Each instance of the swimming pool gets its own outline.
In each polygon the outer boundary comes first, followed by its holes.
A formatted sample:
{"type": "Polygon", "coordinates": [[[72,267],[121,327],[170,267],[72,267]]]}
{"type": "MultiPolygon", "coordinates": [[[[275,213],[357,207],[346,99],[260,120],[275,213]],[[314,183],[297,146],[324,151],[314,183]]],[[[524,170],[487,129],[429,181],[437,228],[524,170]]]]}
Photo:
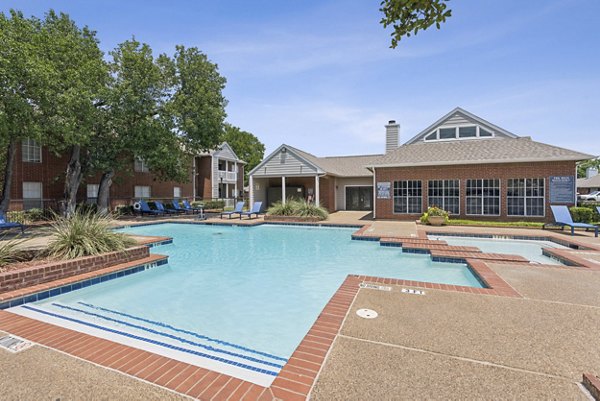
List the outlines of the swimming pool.
{"type": "Polygon", "coordinates": [[[429,239],[446,241],[448,245],[455,246],[471,246],[478,247],[483,253],[493,253],[519,255],[535,263],[560,265],[562,263],[554,259],[543,254],[542,249],[547,248],[569,249],[569,248],[551,241],[543,240],[515,239],[505,238],[463,237],[459,236],[436,235],[428,235],[429,239]]]}
{"type": "Polygon", "coordinates": [[[357,274],[476,287],[482,286],[468,267],[462,264],[432,262],[429,255],[403,254],[401,248],[381,247],[378,242],[350,240],[355,228],[334,228],[263,225],[256,227],[179,224],[158,224],[124,229],[128,233],[144,235],[173,237],[173,244],[152,248],[152,252],[169,256],[169,264],[11,309],[18,313],[70,327],[137,347],[142,347],[178,359],[260,384],[268,385],[298,345],[324,306],[348,274],[357,274]]]}

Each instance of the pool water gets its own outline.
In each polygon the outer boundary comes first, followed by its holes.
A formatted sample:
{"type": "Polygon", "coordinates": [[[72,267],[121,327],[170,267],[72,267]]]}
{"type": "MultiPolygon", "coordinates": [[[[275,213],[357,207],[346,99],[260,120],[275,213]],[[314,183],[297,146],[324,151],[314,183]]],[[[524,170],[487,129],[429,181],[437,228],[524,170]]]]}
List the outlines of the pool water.
{"type": "Polygon", "coordinates": [[[471,246],[478,247],[483,253],[492,253],[518,255],[522,256],[534,263],[561,265],[561,262],[542,254],[542,248],[551,248],[568,249],[567,247],[550,241],[495,238],[461,237],[457,236],[428,235],[428,239],[441,240],[446,241],[448,245],[457,246],[471,246]]]}
{"type": "Polygon", "coordinates": [[[152,252],[170,256],[168,264],[57,296],[25,306],[30,314],[41,314],[73,322],[87,322],[91,325],[112,328],[163,343],[189,348],[251,366],[258,366],[271,374],[276,373],[293,352],[330,298],[349,273],[477,287],[482,286],[468,267],[464,264],[432,262],[429,255],[403,254],[401,248],[381,247],[378,242],[350,240],[355,229],[264,225],[253,227],[176,224],[159,224],[123,229],[126,233],[173,237],[173,244],[151,248],[152,252]]]}

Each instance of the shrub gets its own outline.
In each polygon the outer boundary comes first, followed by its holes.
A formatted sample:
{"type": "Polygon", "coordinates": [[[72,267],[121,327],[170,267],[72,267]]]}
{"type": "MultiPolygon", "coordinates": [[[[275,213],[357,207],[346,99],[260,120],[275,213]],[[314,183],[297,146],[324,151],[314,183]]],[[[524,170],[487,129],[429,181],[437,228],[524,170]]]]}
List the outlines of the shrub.
{"type": "Polygon", "coordinates": [[[203,201],[205,209],[224,209],[225,205],[225,201],[223,200],[209,200],[204,202],[203,201]]]}
{"type": "Polygon", "coordinates": [[[316,217],[323,220],[327,219],[328,215],[329,214],[327,210],[319,206],[310,203],[304,200],[293,202],[289,202],[294,204],[291,206],[294,207],[296,215],[302,217],[316,217]]]}
{"type": "Polygon", "coordinates": [[[284,203],[280,201],[273,204],[267,211],[268,215],[281,216],[294,216],[296,210],[294,201],[288,201],[284,203]]]}
{"type": "Polygon", "coordinates": [[[589,223],[593,221],[594,215],[594,210],[590,208],[586,207],[571,207],[570,210],[574,222],[589,223]]]}
{"type": "Polygon", "coordinates": [[[123,250],[136,243],[133,239],[121,233],[114,232],[111,227],[111,218],[88,211],[86,212],[77,212],[69,217],[57,217],[52,226],[53,235],[48,245],[47,250],[49,255],[63,259],[70,259],[123,250]]]}
{"type": "MultiPolygon", "coordinates": [[[[588,222],[592,221],[593,222],[599,222],[600,220],[600,213],[598,213],[597,207],[600,206],[600,203],[596,202],[592,202],[588,203],[581,204],[577,207],[574,207],[570,208],[571,213],[575,222],[579,220],[575,220],[575,215],[580,213],[579,210],[575,211],[572,210],[574,209],[586,209],[590,210],[592,214],[591,219],[592,220],[586,222],[588,222]]],[[[587,212],[583,211],[584,215],[588,216],[587,215],[587,212]]],[[[581,222],[585,222],[586,221],[581,221],[581,222]]]]}
{"type": "Polygon", "coordinates": [[[7,212],[6,217],[8,221],[23,224],[26,222],[26,212],[24,211],[11,211],[7,212]]]}
{"type": "Polygon", "coordinates": [[[421,216],[420,221],[423,223],[429,223],[429,218],[432,217],[444,217],[444,224],[447,224],[449,220],[449,216],[448,212],[442,209],[435,206],[432,206],[428,208],[428,210],[421,216]]]}
{"type": "Polygon", "coordinates": [[[0,242],[0,270],[1,272],[3,267],[11,263],[17,262],[21,260],[21,252],[18,247],[24,240],[17,237],[9,239],[6,239],[6,237],[3,237],[0,242]]]}
{"type": "Polygon", "coordinates": [[[36,221],[45,220],[45,211],[39,208],[33,208],[28,210],[25,212],[26,218],[26,220],[35,222],[36,221]]]}
{"type": "Polygon", "coordinates": [[[115,208],[115,213],[117,216],[130,215],[134,214],[134,209],[132,205],[117,205],[115,208]]]}

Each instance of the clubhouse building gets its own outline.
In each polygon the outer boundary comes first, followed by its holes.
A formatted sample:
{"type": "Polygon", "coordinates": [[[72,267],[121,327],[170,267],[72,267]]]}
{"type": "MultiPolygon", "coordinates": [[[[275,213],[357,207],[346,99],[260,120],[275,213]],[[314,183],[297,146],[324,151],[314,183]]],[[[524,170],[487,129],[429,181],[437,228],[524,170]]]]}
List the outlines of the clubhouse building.
{"type": "Polygon", "coordinates": [[[550,204],[573,205],[576,201],[576,163],[594,156],[534,141],[529,137],[518,136],[463,109],[456,108],[400,146],[400,126],[393,120],[386,127],[386,145],[385,154],[332,157],[319,157],[285,144],[279,147],[250,172],[250,201],[261,201],[266,205],[292,198],[300,198],[312,200],[331,211],[344,210],[358,210],[373,211],[373,218],[384,219],[416,220],[430,206],[438,206],[450,212],[453,218],[509,221],[514,220],[551,221],[550,204]]]}

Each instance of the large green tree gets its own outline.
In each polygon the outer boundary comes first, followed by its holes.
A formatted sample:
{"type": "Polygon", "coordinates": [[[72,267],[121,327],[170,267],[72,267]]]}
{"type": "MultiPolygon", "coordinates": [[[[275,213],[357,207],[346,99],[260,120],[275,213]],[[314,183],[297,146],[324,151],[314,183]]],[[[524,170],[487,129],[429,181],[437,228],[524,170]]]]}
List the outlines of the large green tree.
{"type": "Polygon", "coordinates": [[[254,135],[230,124],[225,124],[225,130],[224,139],[233,149],[239,158],[247,162],[244,171],[244,183],[248,184],[248,173],[261,162],[264,156],[265,148],[264,144],[254,135]]]}
{"type": "Polygon", "coordinates": [[[48,93],[49,107],[44,122],[47,133],[44,143],[57,153],[69,153],[70,157],[65,173],[64,196],[64,214],[69,215],[75,211],[78,190],[87,168],[87,157],[86,148],[102,125],[102,103],[101,98],[109,77],[107,64],[104,60],[94,31],[85,26],[81,28],[67,15],[63,13],[58,14],[51,10],[47,13],[42,25],[42,37],[46,40],[42,49],[43,56],[50,64],[50,85],[48,93]]]}
{"type": "Polygon", "coordinates": [[[425,30],[434,25],[439,29],[446,19],[451,16],[451,12],[446,3],[450,0],[383,0],[380,4],[380,10],[384,15],[380,22],[386,28],[391,25],[393,29],[392,35],[391,47],[395,49],[403,37],[409,37],[414,34],[415,35],[421,30],[425,30]]]}
{"type": "Polygon", "coordinates": [[[8,15],[0,12],[0,142],[5,150],[1,158],[3,164],[2,169],[2,196],[0,202],[0,212],[6,212],[10,203],[10,192],[12,181],[13,166],[18,144],[24,138],[40,139],[42,123],[42,112],[48,103],[44,99],[50,83],[49,74],[50,69],[41,54],[44,44],[41,33],[41,22],[34,18],[24,18],[22,13],[12,10],[8,15]]]}

